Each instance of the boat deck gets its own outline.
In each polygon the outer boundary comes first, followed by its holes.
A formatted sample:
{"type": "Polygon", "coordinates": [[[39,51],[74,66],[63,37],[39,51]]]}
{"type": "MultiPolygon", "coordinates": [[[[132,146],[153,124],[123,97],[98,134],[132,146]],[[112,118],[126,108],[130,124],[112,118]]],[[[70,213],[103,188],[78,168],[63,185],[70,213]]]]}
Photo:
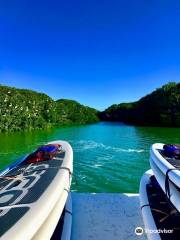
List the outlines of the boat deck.
{"type": "Polygon", "coordinates": [[[72,231],[71,240],[123,240],[134,240],[138,239],[142,240],[147,239],[144,234],[140,236],[136,236],[135,231],[135,227],[144,227],[142,218],[140,210],[139,199],[139,194],[131,194],[109,193],[99,193],[95,194],[87,193],[78,193],[72,192],[72,205],[73,215],[72,231]]]}

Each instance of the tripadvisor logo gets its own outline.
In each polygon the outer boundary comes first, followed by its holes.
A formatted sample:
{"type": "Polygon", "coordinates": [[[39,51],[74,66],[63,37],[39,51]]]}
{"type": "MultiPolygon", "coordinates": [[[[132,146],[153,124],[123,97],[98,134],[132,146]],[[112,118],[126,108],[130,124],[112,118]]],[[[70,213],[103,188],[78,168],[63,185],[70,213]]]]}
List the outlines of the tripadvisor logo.
{"type": "Polygon", "coordinates": [[[142,235],[144,231],[142,227],[136,227],[135,230],[135,234],[140,236],[141,235],[142,235]]]}
{"type": "Polygon", "coordinates": [[[140,236],[141,235],[145,232],[147,234],[161,234],[159,233],[169,234],[173,233],[173,230],[171,229],[145,229],[147,228],[143,229],[142,227],[136,227],[135,230],[135,234],[140,236]]]}

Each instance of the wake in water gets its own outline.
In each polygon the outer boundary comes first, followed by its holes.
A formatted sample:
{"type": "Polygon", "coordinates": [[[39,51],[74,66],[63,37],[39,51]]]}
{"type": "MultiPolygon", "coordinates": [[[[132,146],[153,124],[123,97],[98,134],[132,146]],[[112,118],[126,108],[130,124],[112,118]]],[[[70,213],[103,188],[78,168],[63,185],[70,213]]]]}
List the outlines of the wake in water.
{"type": "Polygon", "coordinates": [[[81,140],[77,141],[71,140],[73,141],[69,141],[73,146],[75,152],[82,152],[91,149],[100,149],[112,151],[117,152],[125,152],[130,153],[134,152],[137,153],[141,153],[145,151],[144,149],[135,149],[129,148],[127,149],[115,147],[106,145],[102,143],[99,143],[94,141],[86,140],[81,140]]]}

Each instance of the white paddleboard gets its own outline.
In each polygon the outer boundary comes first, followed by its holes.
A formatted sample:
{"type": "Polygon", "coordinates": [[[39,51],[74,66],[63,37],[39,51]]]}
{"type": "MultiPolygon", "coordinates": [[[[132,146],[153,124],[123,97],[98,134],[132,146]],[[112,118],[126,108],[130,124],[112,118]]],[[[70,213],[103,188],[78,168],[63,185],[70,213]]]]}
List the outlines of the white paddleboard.
{"type": "Polygon", "coordinates": [[[143,176],[141,179],[140,186],[140,191],[139,189],[140,197],[140,205],[142,208],[142,214],[145,227],[148,231],[147,230],[147,235],[149,240],[161,240],[159,234],[155,233],[150,233],[151,230],[156,231],[157,229],[149,204],[149,202],[146,187],[148,183],[149,185],[150,179],[150,178],[153,174],[152,170],[148,170],[143,176]]]}
{"type": "Polygon", "coordinates": [[[18,164],[3,171],[0,180],[0,237],[4,240],[12,240],[46,239],[50,239],[63,210],[66,202],[71,183],[71,176],[73,169],[73,152],[71,147],[66,141],[54,141],[49,144],[59,144],[62,146],[62,150],[52,159],[40,162],[27,164],[22,161],[18,164]]]}
{"type": "Polygon", "coordinates": [[[180,213],[173,206],[169,201],[166,195],[159,184],[151,169],[145,173],[141,179],[140,186],[140,204],[143,218],[145,227],[144,231],[147,235],[149,240],[167,240],[171,239],[175,240],[179,240],[180,228],[179,229],[180,223],[180,213]]]}
{"type": "Polygon", "coordinates": [[[170,194],[169,199],[170,197],[170,200],[180,213],[180,171],[175,169],[175,165],[174,167],[170,162],[165,159],[161,153],[162,150],[163,152],[163,148],[164,144],[158,143],[154,144],[153,144],[150,151],[150,164],[156,178],[161,187],[166,194],[167,190],[165,184],[166,178],[166,174],[169,169],[174,169],[168,173],[168,182],[170,194]]]}

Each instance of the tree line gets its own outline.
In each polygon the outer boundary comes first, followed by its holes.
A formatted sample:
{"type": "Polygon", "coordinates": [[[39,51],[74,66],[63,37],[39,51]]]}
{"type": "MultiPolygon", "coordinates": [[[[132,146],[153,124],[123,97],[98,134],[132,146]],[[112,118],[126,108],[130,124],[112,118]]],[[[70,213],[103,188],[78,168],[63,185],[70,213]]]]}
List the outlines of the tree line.
{"type": "Polygon", "coordinates": [[[159,126],[180,127],[180,83],[171,82],[157,89],[150,94],[142,98],[138,101],[130,103],[115,104],[111,106],[104,111],[99,114],[100,119],[106,121],[120,121],[129,124],[143,126],[159,126]]]}
{"type": "Polygon", "coordinates": [[[174,83],[172,82],[161,87],[136,102],[115,104],[111,106],[104,111],[100,112],[95,109],[82,105],[74,100],[62,99],[55,101],[46,94],[24,89],[19,89],[0,85],[0,132],[39,129],[50,128],[48,127],[57,126],[85,124],[101,121],[116,121],[123,122],[127,124],[143,126],[159,126],[180,127],[180,83],[174,83]]]}
{"type": "Polygon", "coordinates": [[[82,105],[76,101],[63,99],[55,101],[51,98],[45,94],[29,90],[23,89],[18,89],[10,87],[0,85],[0,132],[11,131],[15,131],[37,129],[42,129],[54,126],[66,125],[75,124],[84,124],[91,123],[99,121],[97,110],[82,105]]]}

